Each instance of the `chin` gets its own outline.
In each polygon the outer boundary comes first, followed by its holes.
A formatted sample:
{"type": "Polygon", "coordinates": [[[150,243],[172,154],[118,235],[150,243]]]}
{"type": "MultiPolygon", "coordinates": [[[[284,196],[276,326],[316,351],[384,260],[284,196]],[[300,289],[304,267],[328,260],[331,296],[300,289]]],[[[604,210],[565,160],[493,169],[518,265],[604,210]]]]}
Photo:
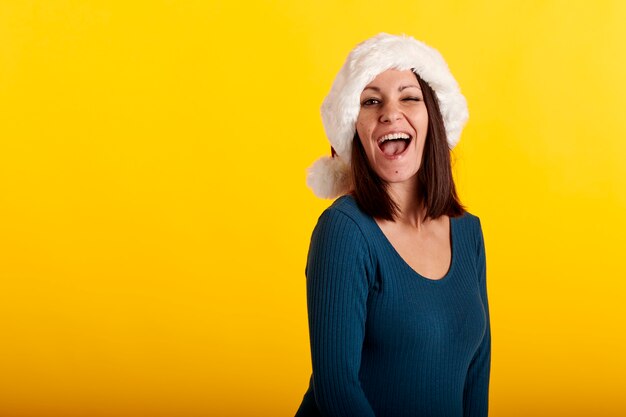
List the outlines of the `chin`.
{"type": "Polygon", "coordinates": [[[408,183],[417,181],[417,171],[410,173],[400,173],[396,174],[394,173],[379,173],[379,177],[389,184],[404,183],[408,183]]]}

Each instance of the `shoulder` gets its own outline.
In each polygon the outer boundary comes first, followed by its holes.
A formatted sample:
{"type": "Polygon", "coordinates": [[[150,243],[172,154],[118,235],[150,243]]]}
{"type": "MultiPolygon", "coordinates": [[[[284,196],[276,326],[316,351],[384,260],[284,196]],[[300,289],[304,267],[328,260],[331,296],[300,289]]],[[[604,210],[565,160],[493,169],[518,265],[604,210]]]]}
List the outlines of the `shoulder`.
{"type": "Polygon", "coordinates": [[[458,233],[467,239],[472,240],[477,244],[481,246],[483,239],[482,226],[480,218],[476,214],[466,211],[461,215],[454,218],[457,226],[457,233],[458,233]]]}
{"type": "Polygon", "coordinates": [[[366,274],[369,278],[372,270],[372,253],[370,247],[369,237],[366,232],[367,228],[367,223],[351,196],[346,195],[338,198],[332,205],[325,209],[319,217],[311,237],[308,263],[314,263],[313,259],[321,258],[326,262],[330,259],[342,259],[340,263],[353,266],[360,265],[365,268],[366,274]]]}
{"type": "Polygon", "coordinates": [[[365,236],[365,230],[368,224],[368,216],[360,209],[355,200],[351,195],[343,195],[335,200],[332,205],[325,209],[318,219],[318,227],[322,224],[334,224],[341,223],[345,229],[351,229],[357,231],[362,235],[365,236]]]}
{"type": "Polygon", "coordinates": [[[357,248],[365,252],[369,252],[370,241],[373,235],[371,228],[372,219],[358,207],[357,203],[351,195],[343,195],[335,200],[329,207],[325,209],[319,217],[313,233],[312,239],[318,241],[324,241],[327,245],[330,241],[334,241],[333,246],[337,245],[346,250],[354,250],[357,248]]]}
{"type": "Polygon", "coordinates": [[[480,230],[481,228],[480,217],[467,211],[462,214],[454,219],[459,226],[464,229],[471,229],[476,230],[476,229],[480,230]]]}
{"type": "Polygon", "coordinates": [[[369,216],[361,210],[353,196],[349,194],[346,194],[336,199],[333,203],[327,210],[332,211],[337,211],[342,213],[346,216],[352,219],[356,224],[361,224],[367,221],[369,216]]]}

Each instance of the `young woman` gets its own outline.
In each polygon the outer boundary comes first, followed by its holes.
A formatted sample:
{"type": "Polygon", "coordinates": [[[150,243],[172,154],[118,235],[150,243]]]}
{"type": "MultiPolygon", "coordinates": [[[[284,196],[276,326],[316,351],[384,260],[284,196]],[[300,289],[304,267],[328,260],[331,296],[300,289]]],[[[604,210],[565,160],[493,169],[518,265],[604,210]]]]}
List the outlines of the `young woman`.
{"type": "Polygon", "coordinates": [[[358,44],[343,65],[322,107],[322,117],[333,155],[317,161],[309,170],[308,183],[319,197],[338,198],[321,214],[312,235],[306,267],[308,311],[312,365],[311,383],[295,416],[412,417],[454,417],[487,416],[491,350],[490,320],[487,295],[485,251],[480,219],[463,208],[457,196],[450,167],[450,150],[456,145],[468,116],[465,100],[440,53],[411,37],[382,34],[358,44]]]}

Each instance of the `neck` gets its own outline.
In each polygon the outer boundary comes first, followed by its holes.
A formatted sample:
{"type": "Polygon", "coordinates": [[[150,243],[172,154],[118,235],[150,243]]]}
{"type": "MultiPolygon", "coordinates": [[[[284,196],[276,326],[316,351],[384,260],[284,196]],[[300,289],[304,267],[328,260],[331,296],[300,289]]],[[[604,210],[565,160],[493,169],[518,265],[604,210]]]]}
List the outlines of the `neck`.
{"type": "Polygon", "coordinates": [[[415,176],[413,180],[400,183],[390,183],[388,187],[388,191],[393,201],[398,205],[399,209],[395,222],[415,228],[420,229],[424,223],[423,219],[425,212],[425,208],[422,203],[418,198],[417,177],[415,176]]]}

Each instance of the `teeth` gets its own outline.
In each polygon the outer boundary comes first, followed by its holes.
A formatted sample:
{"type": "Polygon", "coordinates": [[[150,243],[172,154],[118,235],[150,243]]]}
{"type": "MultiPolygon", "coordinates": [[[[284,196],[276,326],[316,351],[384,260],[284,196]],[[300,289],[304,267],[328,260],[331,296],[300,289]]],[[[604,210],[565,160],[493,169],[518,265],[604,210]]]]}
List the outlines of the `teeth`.
{"type": "Polygon", "coordinates": [[[379,145],[380,144],[388,140],[401,139],[410,139],[409,135],[405,133],[391,133],[393,134],[388,134],[382,137],[378,140],[379,145]]]}

